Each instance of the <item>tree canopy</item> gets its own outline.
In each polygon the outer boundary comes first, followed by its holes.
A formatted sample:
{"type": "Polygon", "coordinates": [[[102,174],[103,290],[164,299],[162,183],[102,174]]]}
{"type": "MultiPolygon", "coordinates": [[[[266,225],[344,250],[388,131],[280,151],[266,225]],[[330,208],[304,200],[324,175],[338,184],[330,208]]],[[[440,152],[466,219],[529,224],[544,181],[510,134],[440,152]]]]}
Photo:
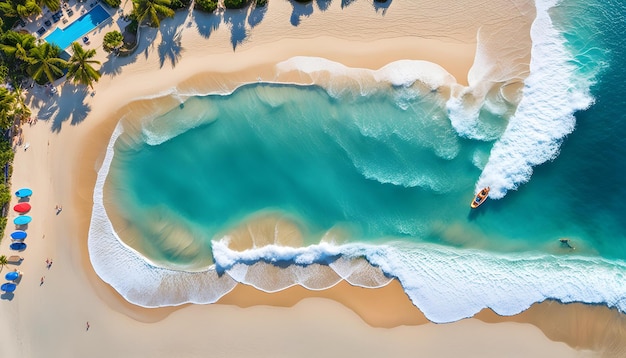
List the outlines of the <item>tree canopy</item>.
{"type": "Polygon", "coordinates": [[[99,72],[92,67],[92,64],[100,64],[100,62],[92,59],[96,54],[96,50],[94,49],[85,50],[78,42],[73,42],[71,46],[73,54],[68,62],[67,80],[76,83],[86,85],[93,88],[93,83],[98,81],[101,76],[99,72]]]}
{"type": "Polygon", "coordinates": [[[67,67],[67,62],[59,57],[61,51],[57,46],[46,43],[31,49],[28,53],[32,59],[28,68],[28,72],[37,83],[42,84],[48,82],[52,82],[63,76],[63,70],[67,67]]]}
{"type": "Polygon", "coordinates": [[[174,17],[174,11],[170,8],[171,4],[171,0],[133,0],[133,12],[137,20],[140,25],[145,23],[153,27],[158,27],[160,24],[161,17],[174,17]]]}

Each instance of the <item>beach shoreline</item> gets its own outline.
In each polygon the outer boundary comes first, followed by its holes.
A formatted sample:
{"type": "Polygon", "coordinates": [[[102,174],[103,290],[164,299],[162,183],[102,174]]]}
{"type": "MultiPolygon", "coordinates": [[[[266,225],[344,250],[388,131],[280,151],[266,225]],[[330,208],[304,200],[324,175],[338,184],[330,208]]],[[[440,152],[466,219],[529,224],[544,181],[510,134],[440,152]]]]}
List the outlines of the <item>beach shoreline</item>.
{"type": "MultiPolygon", "coordinates": [[[[106,357],[116,353],[167,356],[181,352],[196,356],[208,350],[230,356],[310,356],[358,353],[364,356],[393,352],[397,356],[413,356],[416,348],[428,355],[455,356],[469,353],[482,356],[525,356],[541,354],[564,357],[592,355],[609,347],[618,353],[626,348],[614,346],[626,326],[624,315],[605,307],[547,302],[538,304],[518,315],[503,318],[485,309],[474,318],[443,325],[431,324],[410,301],[397,280],[382,288],[368,289],[351,286],[344,282],[323,291],[310,291],[298,286],[270,294],[240,284],[213,305],[191,305],[148,309],[130,304],[99,278],[91,265],[87,245],[96,174],[102,163],[110,136],[121,117],[128,116],[140,117],[177,106],[188,95],[199,93],[227,93],[244,84],[261,81],[310,84],[316,80],[301,74],[276,75],[276,64],[298,55],[324,58],[347,66],[375,70],[392,62],[409,58],[435,62],[452,74],[460,84],[472,84],[471,67],[475,57],[475,43],[462,42],[475,37],[468,29],[441,39],[386,35],[380,39],[345,39],[317,34],[320,24],[307,28],[306,21],[314,22],[327,15],[332,23],[340,10],[336,5],[322,13],[302,17],[299,29],[305,38],[272,41],[282,29],[281,25],[261,36],[264,24],[290,14],[291,4],[272,4],[265,19],[234,52],[228,39],[232,34],[223,26],[210,35],[212,47],[198,45],[210,40],[190,30],[182,34],[184,53],[171,68],[158,57],[158,47],[144,43],[133,61],[101,58],[108,72],[92,92],[65,85],[59,97],[52,99],[42,92],[33,94],[33,102],[43,109],[58,99],[59,107],[82,102],[72,113],[60,113],[24,130],[30,149],[17,149],[13,179],[14,187],[26,184],[34,189],[32,214],[35,220],[29,227],[29,249],[22,254],[26,259],[19,269],[27,273],[14,298],[0,301],[0,310],[7,321],[0,333],[16,343],[3,345],[0,352],[4,356],[64,356],[73,341],[72,353],[106,357]],[[303,353],[302,345],[315,344],[319,338],[329,346],[303,353]],[[404,46],[410,38],[424,48],[411,52],[404,46]],[[54,256],[54,267],[45,269],[43,260],[54,256]],[[213,71],[203,71],[207,62],[220,64],[213,71]],[[186,332],[178,341],[169,340],[171,333],[186,332]],[[445,344],[451,335],[458,339],[454,347],[445,344]],[[54,205],[63,205],[63,211],[55,214],[54,205]],[[572,330],[563,330],[559,324],[569,324],[572,330]],[[54,329],[61,321],[67,330],[54,329]],[[39,284],[39,276],[46,277],[45,284],[39,284]],[[31,175],[31,168],[37,168],[38,176],[31,175]]],[[[372,15],[367,7],[358,5],[355,25],[364,26],[372,15]]],[[[522,67],[517,74],[496,75],[505,81],[521,81],[526,70],[522,67]]],[[[182,25],[187,22],[185,14],[179,14],[170,22],[182,25]]],[[[390,18],[395,10],[395,2],[383,16],[390,18]]],[[[529,59],[515,52],[514,57],[521,62],[529,59]]],[[[9,240],[4,238],[1,247],[6,250],[9,240]]],[[[146,39],[160,36],[155,30],[146,39]]]]}

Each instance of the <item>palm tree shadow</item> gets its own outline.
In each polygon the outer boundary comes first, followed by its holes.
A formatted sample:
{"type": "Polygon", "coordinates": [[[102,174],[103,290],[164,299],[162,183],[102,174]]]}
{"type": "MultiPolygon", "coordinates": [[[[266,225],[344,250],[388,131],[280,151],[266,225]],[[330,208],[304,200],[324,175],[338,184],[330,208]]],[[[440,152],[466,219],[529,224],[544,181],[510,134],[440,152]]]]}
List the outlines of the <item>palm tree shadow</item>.
{"type": "Polygon", "coordinates": [[[264,18],[265,14],[267,11],[267,5],[265,6],[256,6],[252,8],[248,17],[248,24],[249,24],[251,28],[253,28],[261,22],[264,18]]]}
{"type": "Polygon", "coordinates": [[[70,125],[76,125],[82,122],[87,116],[91,110],[91,107],[87,104],[83,102],[89,92],[87,86],[78,86],[71,84],[65,84],[64,88],[54,102],[54,103],[42,108],[40,111],[47,110],[47,119],[52,120],[51,131],[58,132],[61,130],[63,122],[64,122],[71,118],[70,125]]]}
{"type": "Polygon", "coordinates": [[[162,39],[158,46],[158,51],[160,62],[161,69],[168,58],[173,68],[176,65],[182,56],[183,49],[182,46],[182,30],[179,29],[186,19],[181,16],[176,16],[172,19],[167,19],[161,22],[160,30],[162,39]]]}
{"type": "MultiPolygon", "coordinates": [[[[203,37],[208,39],[213,31],[217,30],[223,19],[222,14],[216,13],[208,13],[200,11],[194,11],[193,18],[195,22],[198,33],[203,37]]],[[[192,25],[189,23],[188,27],[192,25]]]]}
{"type": "Polygon", "coordinates": [[[327,10],[331,4],[332,2],[332,0],[316,0],[317,5],[320,10],[321,11],[323,12],[327,10]]]}
{"type": "Polygon", "coordinates": [[[111,54],[106,62],[102,64],[100,71],[102,75],[107,75],[116,76],[122,73],[123,67],[137,61],[137,57],[140,53],[144,53],[147,58],[149,46],[150,47],[156,37],[156,30],[151,28],[143,27],[139,31],[139,37],[137,38],[138,46],[132,54],[128,56],[118,56],[111,54]]]}
{"type": "Polygon", "coordinates": [[[355,0],[342,0],[341,3],[341,5],[342,9],[347,7],[352,4],[355,0]]]}
{"type": "Polygon", "coordinates": [[[248,7],[245,7],[241,9],[229,9],[225,11],[224,16],[224,24],[230,24],[231,30],[231,43],[234,51],[237,46],[243,42],[247,36],[247,32],[245,24],[246,22],[248,7]]]}
{"type": "Polygon", "coordinates": [[[391,4],[392,2],[392,0],[381,0],[383,1],[378,0],[374,0],[373,5],[377,13],[379,12],[379,9],[381,11],[383,16],[385,15],[387,10],[391,4]]]}
{"type": "Polygon", "coordinates": [[[290,0],[291,6],[292,4],[293,10],[290,19],[291,25],[298,27],[303,16],[309,17],[313,12],[313,2],[304,3],[300,3],[293,0],[290,0]]]}

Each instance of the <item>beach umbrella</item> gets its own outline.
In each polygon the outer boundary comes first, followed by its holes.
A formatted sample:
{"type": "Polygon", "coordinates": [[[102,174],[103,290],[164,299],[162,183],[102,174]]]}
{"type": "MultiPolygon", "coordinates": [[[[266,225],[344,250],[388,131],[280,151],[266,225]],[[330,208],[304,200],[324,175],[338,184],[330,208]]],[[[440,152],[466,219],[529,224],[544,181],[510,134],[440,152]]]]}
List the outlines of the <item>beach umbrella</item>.
{"type": "Polygon", "coordinates": [[[16,291],[15,290],[17,286],[15,283],[5,283],[0,286],[1,291],[10,292],[16,291]]]}
{"type": "Polygon", "coordinates": [[[20,277],[19,272],[15,271],[11,271],[5,275],[5,279],[12,281],[16,280],[16,279],[20,277]]]}
{"type": "Polygon", "coordinates": [[[29,223],[32,221],[32,217],[27,215],[23,215],[15,218],[13,221],[15,225],[24,225],[29,223]]]}
{"type": "Polygon", "coordinates": [[[31,210],[31,206],[29,203],[23,202],[24,203],[20,203],[14,206],[14,210],[17,212],[21,213],[25,213],[31,210]]]}
{"type": "Polygon", "coordinates": [[[26,249],[27,245],[25,243],[21,242],[14,242],[10,244],[10,249],[18,251],[22,251],[22,250],[26,249]]]}
{"type": "Polygon", "coordinates": [[[17,240],[22,240],[26,238],[27,237],[27,233],[25,231],[21,230],[16,230],[10,234],[11,238],[17,240]]]}
{"type": "Polygon", "coordinates": [[[28,188],[22,188],[15,192],[15,195],[20,198],[28,197],[32,195],[32,190],[28,188]]]}

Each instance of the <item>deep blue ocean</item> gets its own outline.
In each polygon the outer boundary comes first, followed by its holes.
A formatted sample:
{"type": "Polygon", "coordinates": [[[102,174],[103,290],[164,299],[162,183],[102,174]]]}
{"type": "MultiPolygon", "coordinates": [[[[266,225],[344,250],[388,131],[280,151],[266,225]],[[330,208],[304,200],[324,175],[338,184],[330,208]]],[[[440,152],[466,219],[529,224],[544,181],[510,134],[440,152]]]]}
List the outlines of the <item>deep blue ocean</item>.
{"type": "MultiPolygon", "coordinates": [[[[106,179],[109,190],[105,200],[123,220],[134,223],[133,238],[121,238],[148,258],[149,267],[157,266],[226,272],[235,280],[271,291],[279,288],[246,268],[261,262],[278,264],[285,272],[331,263],[342,257],[354,259],[364,258],[390,278],[399,278],[413,302],[435,321],[449,321],[469,316],[487,305],[502,314],[514,314],[543,299],[606,304],[623,310],[626,305],[626,185],[626,120],[625,111],[626,11],[621,0],[602,1],[564,1],[540,13],[549,21],[534,27],[531,72],[516,112],[505,118],[483,109],[476,121],[486,123],[495,136],[485,141],[475,133],[461,132],[450,119],[446,99],[438,92],[406,87],[382,86],[362,95],[349,91],[332,95],[323,87],[256,83],[242,86],[229,95],[194,96],[160,117],[147,119],[140,130],[119,135],[106,179]],[[251,237],[267,235],[248,244],[246,253],[228,249],[233,230],[267,217],[295,226],[297,234],[249,229],[251,237]],[[492,197],[478,209],[468,207],[476,191],[485,186],[492,187],[492,197]],[[285,234],[300,237],[299,248],[284,248],[275,237],[285,234]],[[567,238],[571,247],[558,240],[567,238]]],[[[171,300],[164,298],[158,305],[210,299],[176,297],[171,300]]],[[[291,273],[285,284],[304,284],[299,275],[291,273]]]]}

